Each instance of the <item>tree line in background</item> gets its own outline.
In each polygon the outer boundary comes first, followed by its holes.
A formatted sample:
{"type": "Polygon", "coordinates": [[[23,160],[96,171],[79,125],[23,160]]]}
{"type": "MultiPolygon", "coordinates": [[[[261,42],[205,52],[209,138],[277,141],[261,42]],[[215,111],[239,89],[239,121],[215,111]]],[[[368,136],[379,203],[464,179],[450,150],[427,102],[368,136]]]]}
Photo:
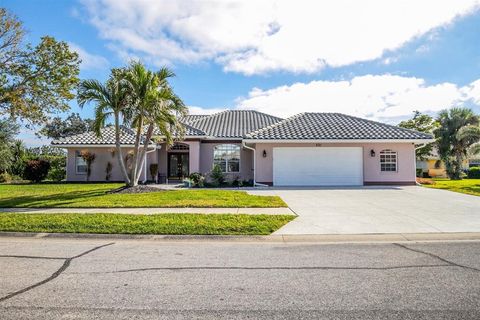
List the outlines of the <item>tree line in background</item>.
{"type": "Polygon", "coordinates": [[[461,179],[463,174],[463,164],[466,159],[478,156],[480,158],[480,116],[476,114],[469,108],[452,108],[450,109],[441,111],[436,118],[415,111],[412,119],[406,121],[402,121],[399,126],[405,128],[433,134],[437,141],[418,148],[416,154],[418,160],[424,160],[432,155],[432,151],[436,150],[440,159],[445,165],[448,178],[456,180],[461,179]]]}
{"type": "MultiPolygon", "coordinates": [[[[62,157],[64,177],[65,157],[63,151],[57,151],[52,148],[44,148],[40,151],[26,148],[15,137],[18,133],[19,127],[14,123],[22,123],[24,127],[43,126],[36,135],[56,139],[93,130],[99,135],[111,117],[115,128],[117,159],[127,185],[133,186],[137,185],[154,130],[165,139],[167,144],[172,144],[174,139],[182,139],[184,132],[183,125],[176,119],[187,114],[187,109],[180,98],[174,92],[167,79],[174,76],[173,72],[165,67],[156,72],[150,71],[141,62],[133,62],[125,68],[112,69],[109,80],[105,83],[94,80],[79,81],[79,66],[81,61],[77,53],[71,51],[67,43],[59,41],[49,36],[42,37],[36,47],[25,41],[25,30],[20,20],[13,14],[4,8],[0,8],[0,124],[2,128],[0,139],[0,172],[4,178],[22,176],[33,181],[62,176],[56,168],[57,161],[47,157],[47,151],[53,157],[62,157]],[[95,104],[95,119],[81,119],[78,114],[72,114],[65,119],[58,117],[51,118],[55,113],[68,111],[69,107],[67,102],[76,97],[81,108],[89,103],[95,104]],[[120,149],[121,125],[135,130],[135,144],[132,152],[124,155],[124,150],[120,149]],[[30,172],[36,172],[38,177],[33,178],[30,172]],[[130,160],[127,168],[125,159],[130,160]]],[[[85,159],[93,162],[96,156],[85,154],[85,159]]]]}

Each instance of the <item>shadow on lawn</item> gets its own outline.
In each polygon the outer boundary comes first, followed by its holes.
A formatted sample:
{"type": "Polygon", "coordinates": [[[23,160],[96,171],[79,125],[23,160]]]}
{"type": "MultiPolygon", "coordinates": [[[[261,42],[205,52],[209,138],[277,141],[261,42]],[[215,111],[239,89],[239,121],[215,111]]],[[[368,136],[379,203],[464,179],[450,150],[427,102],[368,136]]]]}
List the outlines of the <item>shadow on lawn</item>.
{"type": "Polygon", "coordinates": [[[77,207],[82,207],[81,202],[88,200],[83,198],[90,198],[94,197],[103,196],[107,193],[103,190],[84,190],[80,191],[75,191],[66,192],[58,193],[54,193],[46,195],[41,195],[17,196],[13,198],[0,199],[0,207],[3,208],[26,207],[24,208],[33,207],[59,207],[67,205],[73,203],[78,202],[79,206],[77,207]]]}

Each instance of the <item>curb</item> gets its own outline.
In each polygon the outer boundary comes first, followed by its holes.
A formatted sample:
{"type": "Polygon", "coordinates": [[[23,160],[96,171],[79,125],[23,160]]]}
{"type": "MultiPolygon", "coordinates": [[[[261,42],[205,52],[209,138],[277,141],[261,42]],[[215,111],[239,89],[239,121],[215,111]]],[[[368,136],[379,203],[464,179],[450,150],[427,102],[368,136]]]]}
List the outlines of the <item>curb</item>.
{"type": "Polygon", "coordinates": [[[464,241],[480,241],[480,233],[476,232],[456,233],[409,233],[403,234],[399,233],[393,234],[335,234],[313,235],[283,235],[253,236],[231,235],[142,235],[120,234],[101,234],[79,233],[46,233],[12,232],[0,232],[0,238],[25,238],[48,239],[89,239],[106,240],[110,239],[119,240],[140,240],[167,241],[177,242],[181,241],[188,242],[239,242],[272,243],[368,243],[419,242],[464,241]]]}

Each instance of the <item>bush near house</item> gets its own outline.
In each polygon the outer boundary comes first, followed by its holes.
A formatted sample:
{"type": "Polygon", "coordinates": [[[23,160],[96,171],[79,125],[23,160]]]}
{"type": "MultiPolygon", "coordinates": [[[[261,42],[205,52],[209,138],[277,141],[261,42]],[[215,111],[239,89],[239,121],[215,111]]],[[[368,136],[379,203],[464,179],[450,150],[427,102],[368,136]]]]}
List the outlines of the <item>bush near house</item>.
{"type": "Polygon", "coordinates": [[[470,168],[467,174],[468,178],[471,179],[480,179],[480,167],[473,167],[471,168],[470,168]]]}
{"type": "Polygon", "coordinates": [[[25,166],[24,173],[24,178],[33,182],[39,182],[43,180],[47,177],[50,167],[50,162],[49,162],[45,160],[38,159],[40,160],[31,160],[27,161],[25,166]]]}
{"type": "Polygon", "coordinates": [[[215,164],[211,172],[210,173],[210,177],[212,181],[212,185],[218,187],[218,186],[222,186],[225,182],[225,176],[220,166],[215,164]]]}
{"type": "Polygon", "coordinates": [[[190,174],[189,179],[191,181],[192,185],[192,187],[203,187],[205,178],[201,173],[195,172],[190,174]]]}

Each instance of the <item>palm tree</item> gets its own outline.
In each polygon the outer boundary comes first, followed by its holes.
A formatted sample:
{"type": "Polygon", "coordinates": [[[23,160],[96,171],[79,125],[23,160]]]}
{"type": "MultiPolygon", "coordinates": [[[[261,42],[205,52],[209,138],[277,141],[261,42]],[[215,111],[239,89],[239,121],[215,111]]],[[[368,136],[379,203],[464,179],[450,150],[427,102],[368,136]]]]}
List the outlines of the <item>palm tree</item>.
{"type": "Polygon", "coordinates": [[[129,85],[132,102],[129,114],[129,119],[136,130],[136,134],[134,150],[132,162],[132,171],[130,179],[130,186],[137,185],[145,160],[145,156],[155,128],[160,135],[165,137],[165,141],[167,146],[173,143],[174,138],[181,139],[184,133],[184,126],[178,121],[178,117],[187,115],[187,109],[182,101],[173,91],[167,80],[175,75],[166,66],[157,73],[147,70],[143,64],[139,62],[133,62],[126,73],[125,78],[129,85]],[[143,147],[140,149],[141,139],[145,131],[143,147]]]}
{"type": "Polygon", "coordinates": [[[452,179],[457,180],[461,179],[462,165],[463,161],[466,157],[470,147],[477,142],[472,134],[472,127],[478,126],[480,120],[478,116],[474,114],[472,110],[467,108],[451,108],[453,109],[441,111],[437,120],[440,126],[433,132],[437,138],[437,145],[440,157],[444,162],[446,166],[448,176],[452,179]]]}
{"type": "Polygon", "coordinates": [[[475,155],[480,154],[480,126],[468,125],[469,126],[462,127],[457,134],[457,138],[461,140],[466,142],[469,146],[468,149],[468,153],[471,155],[475,155]]]}
{"type": "Polygon", "coordinates": [[[112,70],[112,75],[105,85],[96,80],[84,80],[79,85],[77,98],[79,106],[83,108],[86,103],[93,102],[96,104],[95,109],[95,114],[94,129],[97,135],[101,136],[101,130],[105,125],[106,120],[113,115],[114,120],[116,153],[119,165],[126,184],[130,184],[130,179],[125,166],[121,148],[121,142],[120,121],[127,109],[129,98],[129,91],[125,81],[121,79],[121,70],[112,70]]]}

